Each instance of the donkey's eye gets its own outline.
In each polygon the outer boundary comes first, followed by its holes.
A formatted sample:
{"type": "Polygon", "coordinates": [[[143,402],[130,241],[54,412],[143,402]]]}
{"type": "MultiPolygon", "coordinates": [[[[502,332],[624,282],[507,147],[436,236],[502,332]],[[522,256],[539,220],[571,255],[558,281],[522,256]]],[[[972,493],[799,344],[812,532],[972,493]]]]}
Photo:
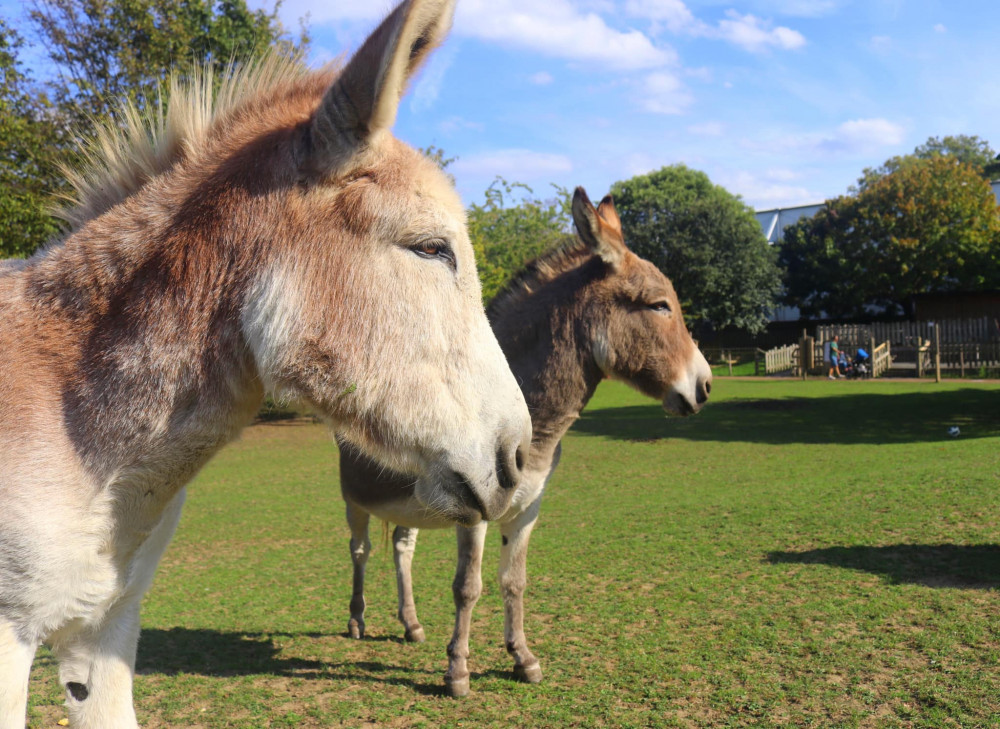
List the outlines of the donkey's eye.
{"type": "Polygon", "coordinates": [[[430,259],[439,259],[444,261],[453,268],[455,267],[455,257],[453,251],[446,241],[439,239],[427,239],[410,246],[410,250],[420,257],[430,259]]]}
{"type": "Polygon", "coordinates": [[[652,311],[660,313],[670,313],[671,309],[669,303],[665,301],[658,301],[651,303],[647,304],[646,308],[652,311]]]}

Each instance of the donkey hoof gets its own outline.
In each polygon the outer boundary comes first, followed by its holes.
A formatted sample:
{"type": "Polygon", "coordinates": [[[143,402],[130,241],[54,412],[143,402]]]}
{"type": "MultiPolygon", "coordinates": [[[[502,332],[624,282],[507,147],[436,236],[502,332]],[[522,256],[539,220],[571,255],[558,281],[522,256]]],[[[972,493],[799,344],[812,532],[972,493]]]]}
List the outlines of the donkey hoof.
{"type": "Polygon", "coordinates": [[[363,623],[358,623],[353,620],[349,622],[348,629],[349,638],[360,640],[364,638],[365,631],[365,627],[363,623]]]}
{"type": "Polygon", "coordinates": [[[413,629],[407,629],[404,634],[404,638],[406,642],[417,643],[423,643],[426,639],[424,630],[421,626],[413,629]]]}
{"type": "Polygon", "coordinates": [[[453,698],[461,698],[469,695],[470,691],[470,680],[468,676],[456,679],[446,675],[444,680],[446,693],[453,698]]]}
{"type": "Polygon", "coordinates": [[[525,683],[536,684],[542,681],[542,672],[539,664],[535,663],[529,666],[525,666],[515,665],[513,671],[515,679],[525,683]]]}

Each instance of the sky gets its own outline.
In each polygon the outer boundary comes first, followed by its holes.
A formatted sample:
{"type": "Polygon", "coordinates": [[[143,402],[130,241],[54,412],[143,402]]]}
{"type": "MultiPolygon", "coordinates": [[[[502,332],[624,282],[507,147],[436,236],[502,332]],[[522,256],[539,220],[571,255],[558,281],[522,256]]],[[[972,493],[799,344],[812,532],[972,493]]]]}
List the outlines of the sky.
{"type": "MultiPolygon", "coordinates": [[[[865,168],[910,151],[933,135],[976,134],[1000,151],[1000,92],[996,29],[1000,27],[1000,0],[459,0],[452,34],[415,79],[401,105],[395,135],[419,148],[434,144],[456,160],[450,167],[465,203],[479,202],[496,175],[530,185],[538,197],[552,197],[552,184],[570,188],[583,184],[594,199],[603,196],[614,182],[679,162],[700,170],[758,210],[812,203],[845,193],[865,168]]],[[[392,7],[391,0],[283,0],[279,16],[291,31],[304,21],[312,37],[311,61],[315,66],[354,50],[392,7]]],[[[0,13],[18,22],[21,0],[0,0],[0,13]]],[[[271,1],[249,0],[253,7],[272,7],[271,1]]]]}

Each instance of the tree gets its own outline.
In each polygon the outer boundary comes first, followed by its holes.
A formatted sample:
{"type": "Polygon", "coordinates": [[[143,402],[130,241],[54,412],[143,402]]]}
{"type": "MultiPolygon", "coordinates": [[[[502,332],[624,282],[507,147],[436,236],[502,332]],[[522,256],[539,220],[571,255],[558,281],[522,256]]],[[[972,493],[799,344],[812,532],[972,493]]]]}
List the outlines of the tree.
{"type": "Polygon", "coordinates": [[[923,144],[916,147],[911,155],[897,156],[889,159],[880,168],[865,168],[853,192],[861,191],[881,178],[898,170],[909,161],[915,159],[927,159],[944,156],[971,166],[984,178],[989,179],[999,170],[997,163],[997,153],[992,149],[987,141],[976,136],[956,135],[955,136],[931,137],[923,144]]]}
{"type": "Polygon", "coordinates": [[[306,50],[309,40],[304,30],[297,42],[288,37],[277,16],[277,9],[251,11],[243,0],[54,0],[33,0],[29,14],[49,55],[60,71],[55,98],[75,124],[115,113],[124,97],[133,100],[140,108],[156,100],[161,82],[172,68],[183,68],[195,62],[211,64],[219,73],[230,63],[257,56],[271,47],[290,55],[306,50]]]}
{"type": "Polygon", "coordinates": [[[52,121],[51,110],[44,98],[34,94],[29,79],[23,72],[17,54],[23,43],[19,35],[0,18],[0,257],[21,257],[31,253],[58,230],[57,223],[48,211],[49,193],[58,187],[57,153],[59,129],[52,121]]]}
{"type": "Polygon", "coordinates": [[[296,42],[286,34],[277,17],[277,6],[271,11],[251,11],[243,0],[33,0],[30,15],[40,39],[60,72],[48,85],[53,103],[22,72],[16,56],[24,41],[5,24],[0,24],[0,227],[0,255],[28,255],[59,229],[49,212],[50,201],[62,184],[61,166],[73,166],[78,145],[74,132],[119,109],[122,98],[130,98],[141,108],[157,98],[160,84],[174,68],[184,69],[196,62],[211,64],[220,73],[230,63],[256,56],[271,48],[290,56],[304,51],[310,41],[304,32],[296,42]]]}
{"type": "Polygon", "coordinates": [[[484,203],[471,205],[468,210],[468,230],[475,253],[485,301],[489,301],[525,264],[550,248],[565,242],[571,237],[571,198],[568,190],[556,186],[556,198],[546,201],[536,198],[531,188],[523,183],[510,183],[498,176],[486,191],[484,203]],[[516,190],[524,195],[517,204],[513,204],[516,190]]]}
{"type": "Polygon", "coordinates": [[[767,325],[769,312],[775,307],[782,277],[776,263],[776,253],[768,244],[751,210],[740,198],[713,184],[705,173],[679,164],[614,184],[611,191],[621,218],[626,241],[633,251],[653,262],[672,280],[687,318],[695,331],[733,326],[757,333],[767,325]]]}
{"type": "Polygon", "coordinates": [[[905,158],[894,171],[866,182],[856,194],[829,200],[824,210],[785,229],[779,260],[787,268],[785,302],[814,317],[822,312],[834,317],[865,316],[874,306],[895,313],[909,311],[910,297],[919,293],[981,290],[999,285],[997,262],[1000,257],[1000,217],[992,189],[975,168],[952,155],[905,158]]]}

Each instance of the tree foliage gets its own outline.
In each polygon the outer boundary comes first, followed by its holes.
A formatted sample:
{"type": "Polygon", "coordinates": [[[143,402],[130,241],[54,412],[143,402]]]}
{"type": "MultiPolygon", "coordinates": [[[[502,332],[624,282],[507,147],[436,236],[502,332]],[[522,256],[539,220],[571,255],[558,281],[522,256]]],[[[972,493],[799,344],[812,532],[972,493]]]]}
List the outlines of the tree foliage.
{"type": "Polygon", "coordinates": [[[486,191],[484,202],[472,204],[468,210],[468,230],[475,253],[485,301],[489,301],[525,264],[550,248],[562,243],[571,237],[571,196],[565,188],[556,187],[556,198],[549,200],[538,199],[528,185],[497,178],[486,191]]]}
{"type": "Polygon", "coordinates": [[[799,307],[804,315],[863,316],[874,306],[893,312],[908,311],[910,297],[918,293],[979,290],[999,286],[997,263],[1000,252],[1000,219],[993,191],[976,168],[953,155],[931,154],[925,158],[913,157],[904,159],[888,173],[866,181],[855,195],[828,200],[824,210],[785,229],[779,258],[786,269],[785,303],[799,307]]]}
{"type": "Polygon", "coordinates": [[[927,160],[936,157],[946,157],[970,166],[986,179],[991,179],[1000,169],[996,160],[997,154],[986,140],[981,139],[977,136],[961,135],[939,137],[931,137],[923,144],[916,147],[911,155],[898,156],[891,158],[878,168],[865,168],[856,187],[852,188],[852,192],[859,192],[880,179],[898,170],[910,161],[917,159],[927,160]]]}
{"type": "Polygon", "coordinates": [[[255,57],[271,47],[290,55],[305,49],[309,41],[304,31],[297,42],[288,36],[277,17],[277,5],[270,11],[249,9],[245,0],[45,0],[32,0],[30,16],[50,57],[60,70],[60,79],[55,83],[56,99],[74,123],[108,116],[118,108],[123,97],[133,100],[140,107],[156,99],[161,83],[171,68],[183,69],[193,63],[210,64],[221,73],[229,63],[255,57]]]}
{"type": "Polygon", "coordinates": [[[58,187],[57,153],[59,129],[52,121],[51,109],[44,97],[36,95],[17,55],[24,42],[19,35],[0,18],[0,257],[18,257],[28,255],[47,240],[58,228],[47,209],[50,192],[58,187]]]}
{"type": "Polygon", "coordinates": [[[40,40],[59,73],[44,89],[26,77],[17,58],[24,40],[0,20],[0,256],[27,256],[59,229],[49,212],[50,201],[63,182],[59,167],[73,164],[78,142],[73,135],[117,110],[125,97],[142,107],[156,99],[162,82],[174,68],[182,71],[195,63],[210,64],[221,73],[228,64],[259,55],[271,48],[288,55],[304,52],[309,40],[305,33],[293,41],[277,19],[277,5],[270,11],[250,9],[243,0],[32,0],[29,15],[40,40]]]}
{"type": "Polygon", "coordinates": [[[675,165],[613,184],[612,191],[627,243],[634,252],[652,261],[672,280],[688,320],[696,330],[734,326],[753,332],[762,331],[777,300],[781,278],[776,262],[776,253],[768,244],[750,208],[738,197],[711,182],[707,175],[682,165],[675,165]]]}

